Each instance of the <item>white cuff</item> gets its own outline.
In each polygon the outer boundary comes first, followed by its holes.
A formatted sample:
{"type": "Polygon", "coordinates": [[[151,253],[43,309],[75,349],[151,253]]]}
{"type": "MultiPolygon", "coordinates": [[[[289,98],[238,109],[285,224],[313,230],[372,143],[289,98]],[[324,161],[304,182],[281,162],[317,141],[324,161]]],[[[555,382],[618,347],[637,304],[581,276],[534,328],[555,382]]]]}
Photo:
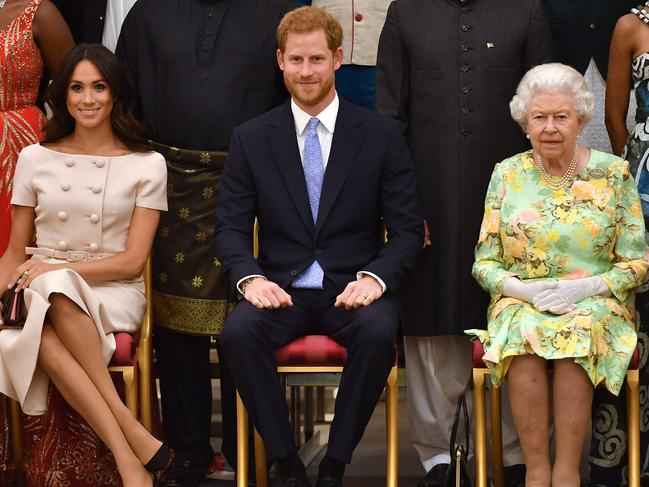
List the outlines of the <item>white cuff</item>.
{"type": "Polygon", "coordinates": [[[261,275],[249,275],[244,277],[237,282],[236,287],[240,294],[242,295],[244,294],[241,289],[241,284],[246,280],[255,277],[259,277],[265,279],[263,280],[267,280],[265,276],[261,275]]]}
{"type": "Polygon", "coordinates": [[[383,280],[375,274],[371,272],[365,271],[359,271],[356,276],[357,280],[359,280],[364,276],[370,276],[374,278],[381,285],[382,289],[382,293],[386,293],[387,287],[383,280]]]}

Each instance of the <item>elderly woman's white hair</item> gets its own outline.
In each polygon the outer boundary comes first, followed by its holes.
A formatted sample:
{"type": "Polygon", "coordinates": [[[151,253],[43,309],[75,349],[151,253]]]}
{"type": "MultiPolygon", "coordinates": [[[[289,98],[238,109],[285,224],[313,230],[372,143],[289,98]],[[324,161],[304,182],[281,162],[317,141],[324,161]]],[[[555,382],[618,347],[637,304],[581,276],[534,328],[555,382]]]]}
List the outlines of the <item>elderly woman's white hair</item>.
{"type": "Polygon", "coordinates": [[[524,75],[517,88],[516,93],[509,104],[512,117],[525,132],[529,105],[534,95],[540,92],[561,92],[572,96],[576,112],[581,121],[585,125],[592,119],[594,111],[594,95],[590,92],[582,75],[572,67],[559,63],[549,63],[534,67],[524,75]]]}

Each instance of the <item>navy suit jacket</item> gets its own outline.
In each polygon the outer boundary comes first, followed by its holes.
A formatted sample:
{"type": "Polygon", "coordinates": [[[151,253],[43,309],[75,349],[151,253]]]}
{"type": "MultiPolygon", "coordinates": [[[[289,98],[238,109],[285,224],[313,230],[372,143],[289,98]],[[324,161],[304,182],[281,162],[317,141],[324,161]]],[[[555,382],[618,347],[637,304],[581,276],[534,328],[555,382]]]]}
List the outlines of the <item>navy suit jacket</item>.
{"type": "Polygon", "coordinates": [[[285,288],[317,258],[326,275],[341,291],[362,270],[374,273],[384,281],[389,291],[396,289],[422,247],[423,237],[423,219],[417,202],[414,169],[405,140],[397,123],[389,118],[366,110],[341,100],[322,188],[317,223],[312,218],[290,101],[234,129],[223,176],[217,210],[216,253],[233,286],[246,275],[261,274],[285,288]],[[253,225],[256,216],[259,222],[259,258],[255,260],[252,253],[253,225]],[[380,241],[383,222],[388,232],[387,244],[380,241]]]}

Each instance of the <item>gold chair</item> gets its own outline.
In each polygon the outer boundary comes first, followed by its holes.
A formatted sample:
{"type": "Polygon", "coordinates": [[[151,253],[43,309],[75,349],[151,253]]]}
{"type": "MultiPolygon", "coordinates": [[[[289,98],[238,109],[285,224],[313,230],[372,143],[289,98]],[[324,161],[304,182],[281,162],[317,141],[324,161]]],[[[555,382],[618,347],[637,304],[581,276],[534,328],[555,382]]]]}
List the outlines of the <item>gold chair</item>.
{"type": "MultiPolygon", "coordinates": [[[[386,448],[387,452],[386,471],[386,487],[397,487],[398,483],[398,402],[397,365],[396,360],[386,381],[386,448]]],[[[286,357],[291,355],[290,348],[310,339],[327,339],[333,342],[329,337],[307,336],[298,339],[278,351],[278,373],[292,374],[307,373],[342,373],[344,360],[340,362],[340,354],[327,364],[322,360],[305,360],[303,364],[287,364],[286,357]]],[[[237,487],[246,487],[248,480],[248,413],[237,391],[237,487]]],[[[256,482],[259,487],[267,487],[268,483],[267,477],[265,451],[263,441],[255,429],[254,438],[256,473],[256,482]]],[[[328,345],[322,340],[316,347],[321,348],[328,345]]],[[[314,355],[323,355],[316,352],[314,355]]]]}
{"type": "MultiPolygon", "coordinates": [[[[474,394],[476,477],[476,487],[487,487],[487,451],[486,428],[485,379],[491,373],[482,360],[484,349],[480,341],[475,341],[473,349],[473,372],[474,394]]],[[[626,374],[627,392],[627,444],[629,463],[629,487],[640,487],[640,407],[639,384],[639,349],[636,347],[626,374]]],[[[500,389],[490,384],[489,391],[491,410],[490,416],[492,464],[495,487],[504,487],[502,448],[501,399],[500,389]]]]}
{"type": "Polygon", "coordinates": [[[151,258],[148,258],[144,270],[145,294],[147,305],[138,334],[134,336],[127,333],[115,333],[117,348],[108,368],[109,372],[121,374],[124,384],[126,404],[131,411],[134,417],[139,419],[148,432],[152,430],[152,338],[153,325],[152,312],[151,258]]]}
{"type": "MultiPolygon", "coordinates": [[[[278,365],[277,371],[281,374],[318,373],[342,373],[347,351],[328,337],[308,336],[298,339],[277,351],[278,365]],[[305,345],[310,341],[316,346],[311,348],[307,346],[300,354],[296,364],[291,348],[300,343],[305,345]],[[326,348],[333,349],[333,353],[327,353],[326,348]]],[[[398,483],[398,405],[397,362],[396,358],[386,382],[386,448],[387,452],[386,471],[386,487],[397,487],[398,483]]],[[[249,420],[247,411],[237,391],[237,487],[248,487],[248,428],[249,420]]],[[[254,435],[255,462],[256,470],[255,474],[257,487],[267,487],[268,481],[264,443],[256,429],[254,435]]],[[[258,257],[258,224],[256,220],[253,231],[253,256],[258,257]]],[[[381,230],[381,238],[386,241],[386,229],[381,230]]]]}

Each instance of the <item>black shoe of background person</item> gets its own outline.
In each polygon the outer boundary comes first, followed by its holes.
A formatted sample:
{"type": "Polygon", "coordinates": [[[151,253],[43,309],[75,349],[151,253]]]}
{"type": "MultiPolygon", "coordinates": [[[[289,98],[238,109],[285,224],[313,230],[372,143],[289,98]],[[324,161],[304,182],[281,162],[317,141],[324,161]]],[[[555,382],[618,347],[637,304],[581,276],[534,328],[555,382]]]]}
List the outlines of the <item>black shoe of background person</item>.
{"type": "Polygon", "coordinates": [[[189,459],[184,460],[175,460],[169,467],[157,485],[161,487],[197,487],[205,478],[208,470],[189,459]]]}
{"type": "Polygon", "coordinates": [[[504,477],[505,487],[525,487],[526,468],[524,464],[516,464],[504,468],[504,477]]]}
{"type": "Polygon", "coordinates": [[[418,483],[416,487],[444,487],[444,483],[449,464],[442,463],[434,466],[426,475],[423,480],[418,483]]]}
{"type": "Polygon", "coordinates": [[[320,476],[317,480],[316,487],[342,487],[342,481],[343,480],[331,477],[329,477],[320,478],[320,476]]]}

